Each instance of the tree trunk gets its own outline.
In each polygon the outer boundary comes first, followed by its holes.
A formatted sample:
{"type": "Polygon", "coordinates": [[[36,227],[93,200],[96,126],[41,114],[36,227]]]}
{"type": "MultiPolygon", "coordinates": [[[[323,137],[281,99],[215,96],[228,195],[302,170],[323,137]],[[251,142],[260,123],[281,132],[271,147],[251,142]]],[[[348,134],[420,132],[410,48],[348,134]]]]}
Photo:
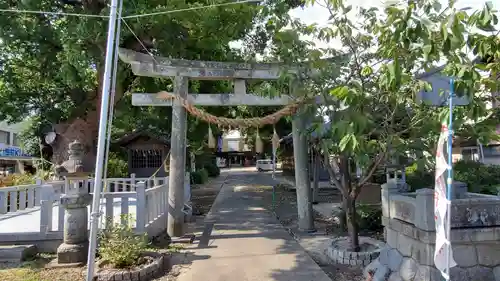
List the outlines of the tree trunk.
{"type": "Polygon", "coordinates": [[[345,205],[345,199],[343,199],[342,206],[342,207],[339,214],[338,215],[339,222],[339,226],[341,230],[341,231],[346,232],[347,230],[347,220],[346,211],[347,209],[345,205]]]}
{"type": "Polygon", "coordinates": [[[347,226],[350,239],[350,250],[356,252],[360,251],[359,238],[359,228],[357,220],[356,203],[354,199],[349,196],[346,198],[344,198],[344,206],[346,211],[347,217],[347,226]]]}
{"type": "MultiPolygon", "coordinates": [[[[88,93],[88,98],[85,102],[91,105],[85,115],[68,121],[57,124],[55,128],[58,138],[55,144],[52,145],[54,154],[52,162],[56,164],[60,164],[68,159],[68,147],[70,143],[76,140],[83,144],[85,148],[85,152],[84,165],[90,170],[94,170],[97,147],[98,132],[101,100],[104,70],[103,65],[97,69],[98,84],[94,92],[88,93]]],[[[116,104],[118,99],[114,99],[116,104]]]]}
{"type": "Polygon", "coordinates": [[[51,161],[56,164],[60,164],[68,159],[68,147],[70,143],[76,140],[83,144],[85,148],[85,153],[86,157],[85,162],[88,162],[88,169],[93,169],[93,161],[95,161],[96,153],[96,143],[98,132],[98,121],[99,113],[95,111],[90,111],[86,117],[77,118],[73,120],[56,125],[55,129],[58,136],[56,143],[52,145],[54,153],[51,161]]]}

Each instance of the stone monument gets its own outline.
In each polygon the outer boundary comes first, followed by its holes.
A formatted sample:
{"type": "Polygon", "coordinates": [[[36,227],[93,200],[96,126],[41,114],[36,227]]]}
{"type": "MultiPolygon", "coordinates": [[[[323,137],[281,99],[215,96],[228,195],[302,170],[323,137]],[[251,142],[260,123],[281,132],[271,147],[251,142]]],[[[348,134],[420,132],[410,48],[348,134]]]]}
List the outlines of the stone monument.
{"type": "MultiPolygon", "coordinates": [[[[393,179],[382,186],[382,220],[386,242],[386,247],[381,250],[379,257],[365,269],[365,276],[374,281],[440,281],[444,279],[434,265],[435,240],[436,236],[434,214],[434,190],[425,188],[410,193],[401,192],[397,179],[393,179]]],[[[500,197],[467,192],[467,184],[460,182],[454,182],[454,191],[451,202],[451,242],[453,253],[457,266],[452,268],[450,272],[450,280],[457,281],[500,281],[500,197]]]]}
{"type": "Polygon", "coordinates": [[[88,191],[87,186],[83,184],[90,174],[84,163],[84,147],[80,142],[75,141],[69,144],[69,159],[56,168],[57,175],[65,178],[69,181],[70,186],[66,187],[67,193],[61,196],[60,202],[60,206],[64,207],[64,230],[63,243],[57,248],[57,264],[69,266],[73,265],[78,266],[86,263],[88,252],[88,212],[87,207],[91,202],[92,196],[88,191]]]}

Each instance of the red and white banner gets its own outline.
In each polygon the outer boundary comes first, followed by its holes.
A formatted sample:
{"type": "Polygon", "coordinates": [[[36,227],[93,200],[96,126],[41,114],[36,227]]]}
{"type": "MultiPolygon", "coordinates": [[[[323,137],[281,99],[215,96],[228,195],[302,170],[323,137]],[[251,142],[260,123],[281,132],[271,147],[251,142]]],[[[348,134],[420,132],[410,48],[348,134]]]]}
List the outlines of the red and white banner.
{"type": "Polygon", "coordinates": [[[434,199],[435,207],[436,238],[435,247],[434,260],[436,268],[441,271],[441,273],[446,280],[449,280],[448,264],[450,268],[456,266],[456,264],[454,260],[450,242],[447,236],[447,226],[450,222],[447,221],[447,211],[450,210],[450,202],[446,196],[446,172],[448,168],[447,157],[447,151],[448,127],[446,123],[443,123],[442,125],[437,148],[436,157],[435,191],[434,199]],[[449,260],[446,258],[449,252],[449,260]]]}

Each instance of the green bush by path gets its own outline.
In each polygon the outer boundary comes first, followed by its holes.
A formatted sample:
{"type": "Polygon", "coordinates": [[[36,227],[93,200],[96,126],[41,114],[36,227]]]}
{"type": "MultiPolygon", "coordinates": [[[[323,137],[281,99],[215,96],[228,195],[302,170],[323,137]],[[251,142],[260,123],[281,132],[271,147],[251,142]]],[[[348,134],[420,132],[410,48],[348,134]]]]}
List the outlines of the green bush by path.
{"type": "Polygon", "coordinates": [[[204,168],[207,172],[209,177],[216,177],[220,175],[220,168],[214,163],[209,163],[204,166],[204,168]]]}
{"type": "Polygon", "coordinates": [[[207,170],[203,169],[201,169],[190,173],[190,178],[191,184],[203,184],[207,182],[209,176],[207,170]]]}
{"type": "MultiPolygon", "coordinates": [[[[497,189],[500,185],[500,165],[486,165],[478,162],[470,161],[459,161],[453,164],[453,176],[454,180],[464,182],[467,184],[469,192],[477,192],[485,194],[497,194],[497,189]]],[[[411,166],[407,167],[406,171],[407,175],[406,178],[407,183],[411,186],[412,190],[416,190],[422,188],[434,188],[435,172],[433,171],[421,171],[416,168],[416,164],[411,166]]]]}
{"type": "Polygon", "coordinates": [[[126,224],[119,223],[115,223],[103,231],[100,235],[98,253],[102,260],[110,264],[115,268],[130,268],[141,264],[141,256],[147,249],[148,245],[147,234],[135,234],[132,228],[133,219],[129,216],[125,215],[122,217],[126,220],[126,224]]]}
{"type": "Polygon", "coordinates": [[[368,205],[360,204],[356,206],[356,212],[358,216],[358,224],[361,230],[362,229],[373,231],[378,231],[384,228],[381,221],[382,215],[382,211],[380,206],[374,205],[368,205]]]}

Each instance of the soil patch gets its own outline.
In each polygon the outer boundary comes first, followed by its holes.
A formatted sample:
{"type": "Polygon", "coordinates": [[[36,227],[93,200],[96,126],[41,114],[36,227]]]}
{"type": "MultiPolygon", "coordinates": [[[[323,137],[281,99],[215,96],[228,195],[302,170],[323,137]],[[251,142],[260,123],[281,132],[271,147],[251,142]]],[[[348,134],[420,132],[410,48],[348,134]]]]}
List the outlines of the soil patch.
{"type": "MultiPolygon", "coordinates": [[[[363,274],[361,266],[352,266],[335,264],[327,258],[326,251],[328,246],[333,238],[341,237],[347,234],[339,227],[337,218],[333,216],[329,217],[324,217],[314,211],[314,222],[317,232],[312,234],[299,231],[297,225],[297,211],[296,194],[295,190],[289,189],[284,185],[278,185],[275,189],[274,203],[271,189],[266,190],[264,198],[267,210],[273,211],[281,223],[315,261],[333,281],[363,281],[363,274]]],[[[320,193],[318,198],[320,203],[326,202],[331,203],[341,203],[341,196],[338,190],[332,189],[326,190],[320,188],[320,193]]],[[[383,236],[382,232],[361,230],[360,235],[378,239],[383,236]]]]}

